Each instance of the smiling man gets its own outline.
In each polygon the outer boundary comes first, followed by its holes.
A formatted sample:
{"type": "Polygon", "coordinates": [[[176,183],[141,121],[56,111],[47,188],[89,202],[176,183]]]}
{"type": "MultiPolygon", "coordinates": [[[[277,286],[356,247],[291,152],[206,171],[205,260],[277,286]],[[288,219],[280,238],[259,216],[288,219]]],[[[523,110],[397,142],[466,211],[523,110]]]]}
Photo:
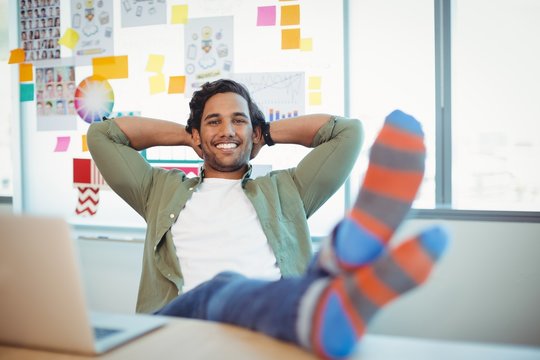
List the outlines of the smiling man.
{"type": "Polygon", "coordinates": [[[147,226],[143,263],[137,306],[137,312],[155,312],[175,298],[224,271],[232,271],[250,278],[272,280],[303,274],[312,256],[307,219],[334,194],[347,178],[358,155],[363,138],[360,121],[324,114],[308,115],[266,123],[263,115],[243,86],[231,80],[218,80],[204,85],[190,100],[190,115],[186,126],[174,122],[138,117],[125,117],[92,124],[88,132],[88,146],[95,162],[111,188],[145,219],[147,226]],[[147,163],[137,151],[154,146],[189,146],[205,161],[199,177],[189,178],[181,171],[156,168],[147,163]],[[275,144],[295,144],[313,148],[294,168],[273,171],[267,175],[252,179],[249,161],[256,156],[262,147],[275,144]]]}

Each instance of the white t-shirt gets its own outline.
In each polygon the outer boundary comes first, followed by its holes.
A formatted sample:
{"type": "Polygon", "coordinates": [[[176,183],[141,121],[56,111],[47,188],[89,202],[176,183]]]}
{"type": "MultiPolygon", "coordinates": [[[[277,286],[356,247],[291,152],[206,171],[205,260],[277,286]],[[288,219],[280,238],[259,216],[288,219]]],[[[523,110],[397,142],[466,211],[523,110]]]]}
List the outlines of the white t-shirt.
{"type": "Polygon", "coordinates": [[[234,271],[251,278],[275,280],[280,279],[281,274],[276,262],[275,256],[268,243],[255,210],[241,187],[241,180],[234,180],[215,178],[205,178],[185,206],[171,230],[184,281],[183,291],[185,292],[210,279],[221,271],[234,271]]]}

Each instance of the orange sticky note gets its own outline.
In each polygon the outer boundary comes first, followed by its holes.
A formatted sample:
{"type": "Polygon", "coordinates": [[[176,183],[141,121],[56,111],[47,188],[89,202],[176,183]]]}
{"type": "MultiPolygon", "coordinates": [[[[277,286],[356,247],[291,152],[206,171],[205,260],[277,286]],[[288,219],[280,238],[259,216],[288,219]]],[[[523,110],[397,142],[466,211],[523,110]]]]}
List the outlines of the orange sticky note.
{"type": "Polygon", "coordinates": [[[173,76],[169,77],[169,84],[168,93],[171,94],[184,93],[185,91],[185,76],[173,76]]]}
{"type": "Polygon", "coordinates": [[[288,5],[286,6],[282,6],[281,9],[281,20],[280,25],[282,26],[293,25],[299,25],[300,23],[300,6],[298,5],[288,5]]]}
{"type": "Polygon", "coordinates": [[[18,48],[10,51],[10,56],[8,62],[8,64],[22,63],[25,59],[25,53],[24,49],[20,48],[18,48]]]}
{"type": "Polygon", "coordinates": [[[82,151],[84,152],[88,152],[89,150],[88,151],[87,139],[87,135],[83,134],[85,135],[82,135],[82,151]]]}
{"type": "Polygon", "coordinates": [[[300,45],[300,28],[295,28],[297,29],[283,29],[282,32],[282,49],[299,49],[300,45]]]}
{"type": "Polygon", "coordinates": [[[20,63],[19,66],[19,81],[22,82],[32,82],[33,80],[33,65],[30,63],[20,63]]]}
{"type": "Polygon", "coordinates": [[[128,77],[128,56],[109,56],[107,57],[98,57],[92,59],[93,71],[94,76],[99,76],[103,77],[107,79],[119,79],[128,77]]]}

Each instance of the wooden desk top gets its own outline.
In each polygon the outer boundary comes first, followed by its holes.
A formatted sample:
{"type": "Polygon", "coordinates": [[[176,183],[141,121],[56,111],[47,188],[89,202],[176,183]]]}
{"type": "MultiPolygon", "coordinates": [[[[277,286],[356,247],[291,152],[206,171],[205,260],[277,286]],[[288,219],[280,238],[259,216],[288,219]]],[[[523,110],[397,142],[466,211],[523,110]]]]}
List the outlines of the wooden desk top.
{"type": "MultiPolygon", "coordinates": [[[[311,360],[318,359],[313,355],[294,345],[279,341],[258,333],[232,326],[209,322],[185,319],[173,319],[168,325],[96,358],[100,360],[175,359],[230,359],[239,360],[243,359],[272,360],[278,359],[311,360]]],[[[353,358],[359,360],[380,360],[399,359],[432,360],[436,359],[449,360],[540,360],[540,348],[534,348],[478,344],[458,343],[374,335],[367,335],[353,358]]],[[[35,360],[64,360],[68,359],[87,360],[91,357],[0,345],[0,360],[35,360]]]]}

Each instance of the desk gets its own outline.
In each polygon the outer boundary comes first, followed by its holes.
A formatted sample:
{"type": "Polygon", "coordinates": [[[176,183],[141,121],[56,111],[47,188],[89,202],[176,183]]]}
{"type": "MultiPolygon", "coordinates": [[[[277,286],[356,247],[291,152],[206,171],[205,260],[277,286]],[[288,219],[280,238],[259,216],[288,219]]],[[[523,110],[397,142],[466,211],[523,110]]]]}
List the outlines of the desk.
{"type": "MultiPolygon", "coordinates": [[[[203,321],[175,318],[166,326],[96,358],[100,360],[175,359],[226,359],[239,360],[243,359],[270,360],[283,359],[306,360],[316,360],[316,357],[296,346],[253,332],[233,326],[203,321]]],[[[392,359],[409,360],[540,360],[540,348],[534,348],[448,342],[375,335],[366,335],[357,353],[352,358],[356,360],[387,360],[392,359]]],[[[94,358],[88,357],[0,345],[0,360],[69,360],[88,360],[94,358]]]]}

